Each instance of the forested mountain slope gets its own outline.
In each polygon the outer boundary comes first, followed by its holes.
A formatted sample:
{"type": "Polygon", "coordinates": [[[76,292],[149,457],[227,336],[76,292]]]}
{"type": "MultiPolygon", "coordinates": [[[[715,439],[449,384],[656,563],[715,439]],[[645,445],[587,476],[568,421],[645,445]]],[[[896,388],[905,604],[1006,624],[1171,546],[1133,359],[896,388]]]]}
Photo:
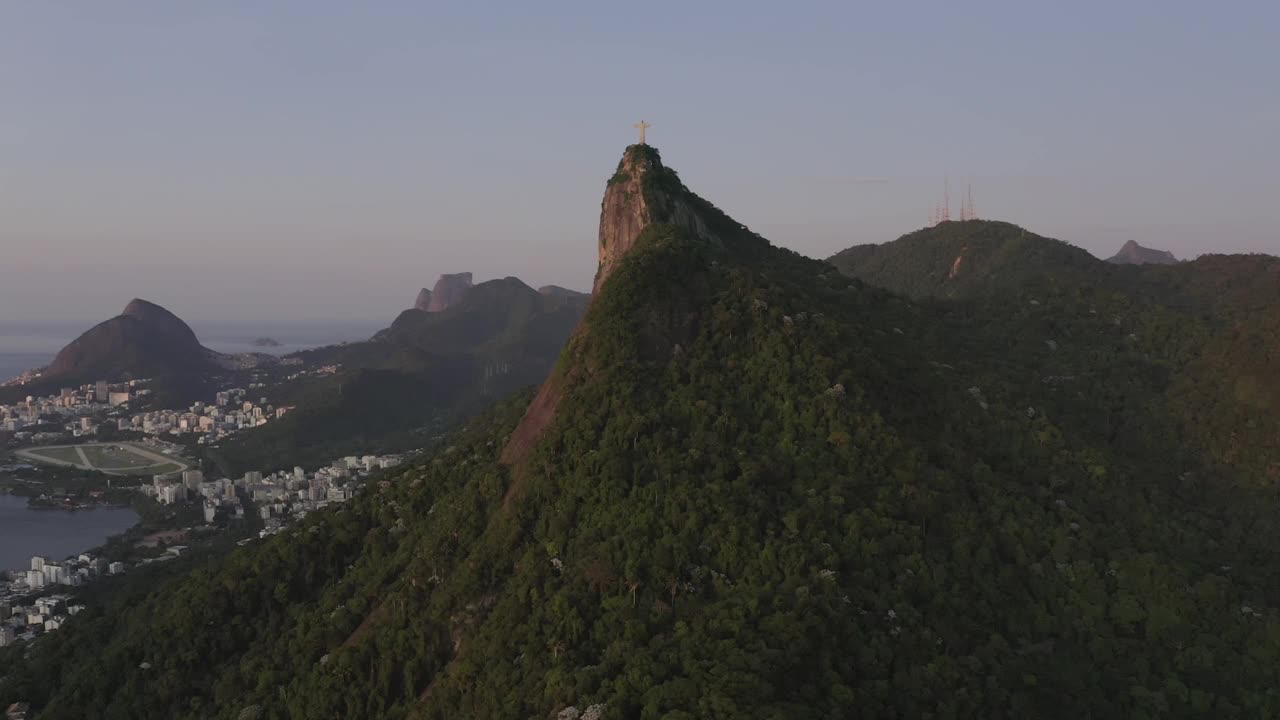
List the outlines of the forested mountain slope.
{"type": "MultiPolygon", "coordinates": [[[[340,368],[335,375],[318,379],[309,376],[273,389],[273,402],[297,407],[280,420],[236,436],[208,454],[227,473],[318,465],[342,455],[422,447],[439,433],[523,387],[540,382],[554,364],[572,330],[584,312],[589,296],[570,292],[551,294],[539,292],[513,277],[470,285],[470,273],[443,276],[442,281],[466,277],[465,293],[454,288],[455,300],[439,310],[408,309],[370,341],[335,345],[296,354],[310,368],[330,363],[340,368]]],[[[432,297],[449,299],[450,292],[441,292],[432,297]]]]}
{"type": "Polygon", "coordinates": [[[1174,358],[1160,352],[1159,323],[1137,329],[1113,322],[1111,304],[1061,324],[1062,303],[1092,303],[1095,297],[1044,293],[1009,312],[1020,324],[1004,333],[840,275],[828,265],[776,249],[690,192],[648,146],[632,146],[605,194],[599,291],[536,403],[524,397],[496,409],[430,456],[354,500],[146,595],[91,609],[26,652],[0,654],[0,701],[30,700],[45,718],[462,718],[1262,717],[1280,714],[1280,634],[1274,493],[1265,485],[1237,482],[1237,465],[1199,452],[1169,415],[1164,389],[1174,358]],[[1059,381],[1066,364],[1092,358],[1087,381],[1059,381]]]}
{"type": "MultiPolygon", "coordinates": [[[[1041,362],[1046,380],[1062,398],[1087,396],[1086,404],[1098,401],[1100,378],[1116,380],[1115,393],[1132,397],[1139,386],[1160,406],[1151,411],[1199,455],[1219,462],[1233,484],[1272,485],[1280,480],[1280,346],[1280,258],[1266,255],[1209,255],[1173,265],[1119,265],[1098,260],[1082,250],[999,221],[946,222],[881,245],[853,247],[828,259],[845,274],[920,300],[971,357],[988,356],[999,362],[1041,362]],[[1121,337],[1129,348],[1119,356],[1108,350],[1108,338],[1121,337]],[[1127,359],[1140,363],[1142,376],[1119,375],[1127,359]]],[[[1110,428],[1111,441],[1120,446],[1145,441],[1151,430],[1136,424],[1144,416],[1133,408],[1116,406],[1110,413],[1079,421],[1110,428]]]]}
{"type": "Polygon", "coordinates": [[[1101,263],[1086,251],[1063,242],[1042,237],[1010,223],[984,220],[946,222],[908,234],[890,243],[856,246],[833,255],[828,261],[846,274],[904,295],[918,299],[935,297],[952,298],[992,293],[1052,277],[1074,282],[1101,263]]]}

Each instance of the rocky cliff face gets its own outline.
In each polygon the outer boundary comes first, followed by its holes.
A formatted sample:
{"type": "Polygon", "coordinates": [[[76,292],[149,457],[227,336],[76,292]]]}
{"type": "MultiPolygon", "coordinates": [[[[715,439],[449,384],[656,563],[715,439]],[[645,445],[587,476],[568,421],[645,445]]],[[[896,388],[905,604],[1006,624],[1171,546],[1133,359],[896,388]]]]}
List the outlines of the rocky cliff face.
{"type": "Polygon", "coordinates": [[[710,222],[672,171],[664,167],[656,150],[646,145],[633,145],[628,147],[614,177],[609,181],[602,204],[598,243],[599,263],[593,292],[598,291],[609,275],[634,245],[641,232],[651,224],[658,223],[677,225],[704,239],[715,241],[717,237],[710,222]]]}
{"type": "Polygon", "coordinates": [[[416,298],[413,309],[425,312],[429,310],[432,297],[432,291],[426,288],[422,288],[416,298]]]}
{"type": "Polygon", "coordinates": [[[1117,254],[1107,260],[1115,264],[1131,264],[1135,265],[1150,264],[1175,264],[1180,261],[1169,251],[1143,247],[1135,241],[1129,240],[1117,254]]]}
{"type": "Polygon", "coordinates": [[[444,310],[460,301],[473,286],[472,273],[466,272],[454,274],[445,274],[441,275],[430,294],[430,300],[426,309],[429,312],[439,312],[444,310]]]}
{"type": "MultiPolygon", "coordinates": [[[[608,181],[602,204],[598,238],[599,264],[591,297],[593,303],[605,282],[632,249],[646,228],[655,224],[674,225],[707,242],[722,244],[727,235],[737,235],[739,243],[752,242],[767,246],[766,242],[685,187],[675,172],[663,166],[658,151],[647,145],[632,145],[626,149],[613,177],[608,181]]],[[[501,461],[513,466],[516,479],[508,493],[508,500],[519,495],[524,469],[521,465],[545,430],[553,422],[565,382],[562,371],[553,371],[552,375],[543,383],[521,422],[510,436],[501,456],[501,461]]],[[[570,345],[588,336],[587,323],[584,319],[578,326],[570,340],[570,345]]]]}

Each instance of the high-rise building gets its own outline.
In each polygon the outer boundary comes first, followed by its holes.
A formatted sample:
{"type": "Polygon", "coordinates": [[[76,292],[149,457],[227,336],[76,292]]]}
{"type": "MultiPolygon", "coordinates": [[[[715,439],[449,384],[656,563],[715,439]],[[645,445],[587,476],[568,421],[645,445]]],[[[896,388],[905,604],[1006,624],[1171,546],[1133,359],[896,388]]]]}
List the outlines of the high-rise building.
{"type": "Polygon", "coordinates": [[[108,401],[109,394],[107,381],[103,380],[98,380],[95,385],[95,401],[99,403],[104,403],[108,401]]]}

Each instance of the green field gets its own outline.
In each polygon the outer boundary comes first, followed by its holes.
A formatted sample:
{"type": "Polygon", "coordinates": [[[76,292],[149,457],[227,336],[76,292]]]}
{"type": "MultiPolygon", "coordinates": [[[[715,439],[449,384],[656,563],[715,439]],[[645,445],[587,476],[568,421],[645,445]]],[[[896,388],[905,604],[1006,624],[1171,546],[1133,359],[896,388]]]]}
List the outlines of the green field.
{"type": "Polygon", "coordinates": [[[77,465],[82,462],[79,455],[74,447],[50,447],[48,448],[38,448],[28,451],[31,459],[39,461],[39,460],[46,459],[58,464],[73,464],[77,465]]]}
{"type": "Polygon", "coordinates": [[[187,469],[187,465],[172,463],[151,466],[142,471],[133,470],[133,474],[154,475],[162,475],[182,471],[187,469]]]}
{"type": "Polygon", "coordinates": [[[126,446],[120,445],[89,445],[81,448],[85,456],[94,467],[103,470],[125,468],[154,464],[154,460],[150,458],[141,456],[126,446]]]}
{"type": "Polygon", "coordinates": [[[75,446],[62,446],[40,447],[17,451],[18,456],[34,462],[56,465],[72,466],[85,470],[96,470],[112,474],[143,475],[155,475],[182,471],[189,467],[181,458],[167,456],[155,450],[130,443],[93,443],[75,446]]]}

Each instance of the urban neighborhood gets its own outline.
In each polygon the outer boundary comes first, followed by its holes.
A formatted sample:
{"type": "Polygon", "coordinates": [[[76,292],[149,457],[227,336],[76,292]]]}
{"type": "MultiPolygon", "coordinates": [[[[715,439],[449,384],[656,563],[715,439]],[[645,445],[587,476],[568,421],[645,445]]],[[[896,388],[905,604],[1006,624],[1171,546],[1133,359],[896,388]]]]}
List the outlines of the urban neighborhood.
{"type": "MultiPolygon", "coordinates": [[[[204,526],[175,529],[142,539],[137,545],[154,551],[131,562],[111,561],[89,552],[60,560],[37,556],[31,558],[29,568],[8,568],[9,582],[0,587],[0,647],[34,638],[60,628],[67,618],[83,609],[71,591],[104,578],[120,575],[137,566],[174,561],[185,553],[187,539],[216,531],[214,524],[244,533],[247,519],[255,520],[259,540],[275,534],[314,511],[349,500],[359,492],[372,473],[400,465],[410,454],[342,457],[310,474],[300,467],[266,474],[259,471],[248,472],[238,479],[207,479],[202,471],[194,470],[158,475],[138,488],[138,492],[166,506],[189,504],[201,507],[204,526]]],[[[250,534],[238,542],[251,543],[256,537],[250,534]]]]}

